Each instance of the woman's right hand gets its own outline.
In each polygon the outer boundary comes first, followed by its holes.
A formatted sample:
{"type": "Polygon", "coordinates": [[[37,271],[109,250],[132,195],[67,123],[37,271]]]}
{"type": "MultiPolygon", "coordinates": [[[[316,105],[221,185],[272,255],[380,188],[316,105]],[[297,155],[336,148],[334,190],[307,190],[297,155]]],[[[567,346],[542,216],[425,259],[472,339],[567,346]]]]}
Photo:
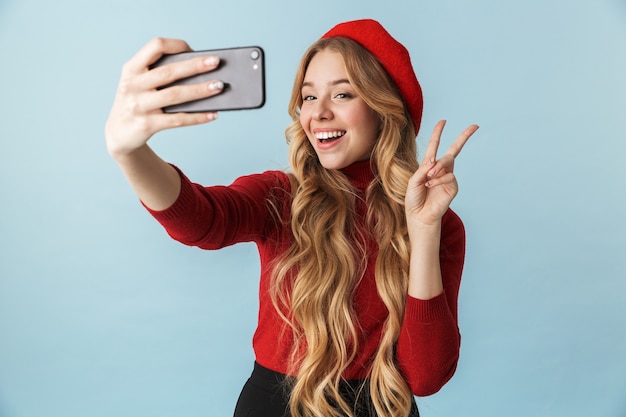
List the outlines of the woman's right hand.
{"type": "Polygon", "coordinates": [[[219,57],[200,57],[149,69],[162,55],[190,51],[189,45],[181,40],[173,39],[155,38],[138,51],[123,67],[117,93],[105,127],[107,149],[114,158],[125,156],[146,145],[147,141],[157,132],[170,128],[193,125],[209,122],[217,117],[217,113],[164,113],[161,108],[171,105],[211,96],[221,92],[224,84],[216,80],[194,85],[175,86],[159,90],[158,88],[167,85],[176,80],[213,70],[219,65],[219,57]]]}

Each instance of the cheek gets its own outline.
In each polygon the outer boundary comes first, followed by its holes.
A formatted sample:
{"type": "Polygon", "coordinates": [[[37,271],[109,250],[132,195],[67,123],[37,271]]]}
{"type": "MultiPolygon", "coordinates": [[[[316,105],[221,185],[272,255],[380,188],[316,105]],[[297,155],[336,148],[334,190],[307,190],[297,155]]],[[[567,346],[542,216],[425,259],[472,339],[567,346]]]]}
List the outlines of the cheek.
{"type": "Polygon", "coordinates": [[[301,125],[307,134],[308,136],[309,132],[309,128],[310,116],[306,110],[301,110],[300,113],[299,120],[301,125]]]}
{"type": "Polygon", "coordinates": [[[366,117],[362,121],[364,127],[365,125],[369,136],[373,137],[375,141],[375,139],[379,136],[381,128],[381,122],[379,117],[376,112],[370,110],[370,111],[366,112],[366,117]]]}

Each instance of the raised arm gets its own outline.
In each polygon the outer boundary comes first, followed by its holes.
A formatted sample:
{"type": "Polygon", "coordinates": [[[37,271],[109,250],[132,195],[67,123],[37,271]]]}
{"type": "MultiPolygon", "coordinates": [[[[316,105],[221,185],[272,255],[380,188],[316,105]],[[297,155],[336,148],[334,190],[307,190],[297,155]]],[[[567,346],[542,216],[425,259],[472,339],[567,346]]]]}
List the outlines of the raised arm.
{"type": "Polygon", "coordinates": [[[477,129],[476,124],[468,127],[441,158],[436,159],[440,138],[445,122],[438,122],[432,135],[422,163],[409,182],[405,199],[405,205],[411,250],[408,293],[405,316],[397,348],[397,358],[413,393],[420,396],[430,395],[438,391],[454,374],[459,354],[460,342],[457,313],[457,300],[465,253],[465,233],[462,222],[448,207],[457,193],[458,187],[454,173],[454,161],[469,138],[477,129]]]}
{"type": "Polygon", "coordinates": [[[162,210],[172,205],[180,193],[180,178],[178,172],[155,153],[148,145],[148,141],[155,133],[166,129],[205,123],[216,119],[217,113],[184,113],[166,114],[161,109],[166,106],[211,96],[220,93],[224,84],[217,80],[195,85],[180,86],[158,89],[177,80],[215,69],[219,63],[219,57],[208,57],[195,58],[151,69],[150,66],[158,60],[162,55],[190,51],[189,45],[182,40],[155,38],[138,51],[123,67],[117,93],[105,129],[107,149],[142,202],[148,207],[154,210],[162,210]]]}
{"type": "Polygon", "coordinates": [[[436,126],[431,137],[422,163],[409,182],[405,199],[405,205],[411,250],[409,288],[409,293],[412,297],[427,300],[440,294],[443,290],[439,256],[440,252],[441,221],[451,202],[458,192],[458,186],[454,172],[454,161],[467,141],[479,127],[473,124],[463,132],[441,158],[437,159],[437,153],[445,121],[440,121],[436,126]]]}

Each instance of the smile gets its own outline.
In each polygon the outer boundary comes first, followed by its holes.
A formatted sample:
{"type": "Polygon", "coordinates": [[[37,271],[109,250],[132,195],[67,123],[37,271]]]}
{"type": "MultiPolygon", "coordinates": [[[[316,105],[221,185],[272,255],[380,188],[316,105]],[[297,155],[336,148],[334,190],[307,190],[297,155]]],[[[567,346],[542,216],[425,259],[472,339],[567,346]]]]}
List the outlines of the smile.
{"type": "Polygon", "coordinates": [[[315,137],[321,142],[323,143],[325,142],[329,142],[337,139],[345,135],[347,131],[326,131],[324,132],[319,132],[315,133],[315,137]]]}

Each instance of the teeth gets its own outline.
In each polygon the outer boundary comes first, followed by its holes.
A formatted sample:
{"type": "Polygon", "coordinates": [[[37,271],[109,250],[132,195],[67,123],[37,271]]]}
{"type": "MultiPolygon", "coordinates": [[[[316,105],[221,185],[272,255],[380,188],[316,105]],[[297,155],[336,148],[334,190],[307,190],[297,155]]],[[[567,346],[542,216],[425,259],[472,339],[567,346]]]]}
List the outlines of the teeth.
{"type": "Polygon", "coordinates": [[[329,139],[336,138],[342,136],[347,132],[344,131],[330,131],[326,132],[320,132],[315,134],[315,137],[319,140],[329,139]]]}

